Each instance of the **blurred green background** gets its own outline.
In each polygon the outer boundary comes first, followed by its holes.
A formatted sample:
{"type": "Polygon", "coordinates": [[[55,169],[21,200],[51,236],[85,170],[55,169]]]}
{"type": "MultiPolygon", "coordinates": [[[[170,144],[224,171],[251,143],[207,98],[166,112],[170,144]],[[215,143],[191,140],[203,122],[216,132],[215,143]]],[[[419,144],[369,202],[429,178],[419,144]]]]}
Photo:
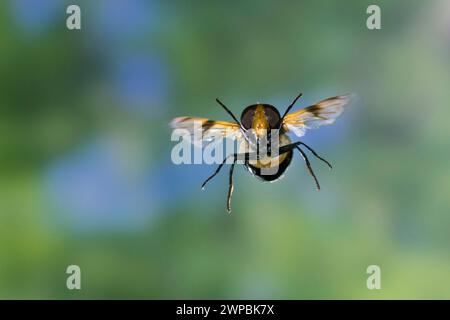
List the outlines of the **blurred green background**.
{"type": "Polygon", "coordinates": [[[0,2],[0,298],[64,298],[242,298],[309,299],[450,298],[450,147],[450,2],[446,1],[277,1],[180,1],[98,0],[94,1],[16,0],[0,2]],[[174,116],[193,115],[223,120],[230,120],[214,100],[218,96],[236,113],[257,101],[270,103],[283,110],[300,91],[304,93],[296,108],[303,107],[330,96],[353,91],[359,97],[332,126],[310,131],[303,139],[335,165],[331,172],[321,163],[311,158],[323,189],[318,193],[298,154],[284,179],[274,184],[260,183],[240,167],[236,169],[232,216],[226,214],[227,170],[214,180],[204,192],[199,187],[216,166],[172,164],[169,122],[174,116]],[[73,2],[82,6],[82,31],[69,31],[66,27],[66,7],[73,2]],[[66,267],[72,263],[82,267],[82,291],[66,289],[66,267]],[[368,4],[378,4],[382,11],[382,30],[371,31],[366,28],[368,4]],[[366,267],[373,264],[381,266],[382,290],[366,289],[366,267]]]}

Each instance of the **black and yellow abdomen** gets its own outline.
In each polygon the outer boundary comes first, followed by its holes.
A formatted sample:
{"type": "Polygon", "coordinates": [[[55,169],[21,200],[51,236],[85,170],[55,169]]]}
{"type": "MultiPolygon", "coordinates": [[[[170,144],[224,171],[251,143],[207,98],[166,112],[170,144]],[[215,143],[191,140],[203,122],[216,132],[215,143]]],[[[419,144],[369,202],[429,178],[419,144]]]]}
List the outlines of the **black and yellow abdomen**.
{"type": "MultiPolygon", "coordinates": [[[[275,157],[270,157],[268,156],[258,160],[249,160],[246,166],[250,172],[260,179],[264,181],[274,181],[280,178],[284,173],[290,164],[292,159],[293,154],[292,150],[291,150],[275,157]]],[[[291,141],[286,134],[280,134],[280,139],[279,145],[280,147],[291,143],[291,141]]]]}

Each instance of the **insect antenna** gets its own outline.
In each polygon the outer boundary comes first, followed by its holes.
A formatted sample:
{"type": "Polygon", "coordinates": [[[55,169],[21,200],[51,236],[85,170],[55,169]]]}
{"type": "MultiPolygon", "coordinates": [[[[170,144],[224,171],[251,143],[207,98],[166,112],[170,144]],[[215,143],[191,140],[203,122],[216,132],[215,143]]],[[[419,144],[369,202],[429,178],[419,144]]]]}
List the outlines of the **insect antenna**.
{"type": "Polygon", "coordinates": [[[228,108],[217,98],[216,97],[216,102],[222,106],[225,110],[234,120],[240,127],[245,133],[246,130],[242,125],[240,122],[228,108]]]}
{"type": "Polygon", "coordinates": [[[280,127],[282,123],[284,118],[288,113],[293,106],[294,106],[296,102],[302,95],[302,93],[300,93],[292,102],[287,108],[280,120],[280,127]]]}

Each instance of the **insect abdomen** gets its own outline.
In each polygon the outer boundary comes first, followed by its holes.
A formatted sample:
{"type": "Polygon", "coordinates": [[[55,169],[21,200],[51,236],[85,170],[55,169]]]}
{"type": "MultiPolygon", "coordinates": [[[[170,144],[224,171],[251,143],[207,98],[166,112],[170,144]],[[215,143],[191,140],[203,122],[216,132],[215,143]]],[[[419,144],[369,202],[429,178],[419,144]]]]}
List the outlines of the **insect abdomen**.
{"type": "Polygon", "coordinates": [[[293,151],[289,151],[283,154],[284,156],[282,160],[279,161],[278,165],[268,168],[263,168],[255,166],[249,163],[246,166],[249,171],[254,175],[260,179],[264,181],[274,181],[280,178],[286,170],[290,164],[292,159],[293,151]],[[276,173],[271,174],[269,170],[276,173]]]}

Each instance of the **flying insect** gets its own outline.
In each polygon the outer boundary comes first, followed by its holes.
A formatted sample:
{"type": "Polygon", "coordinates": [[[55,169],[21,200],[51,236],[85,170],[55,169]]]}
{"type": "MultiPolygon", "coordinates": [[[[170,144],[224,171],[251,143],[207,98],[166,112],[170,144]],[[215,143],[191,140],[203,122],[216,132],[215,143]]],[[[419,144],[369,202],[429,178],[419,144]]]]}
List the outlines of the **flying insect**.
{"type": "Polygon", "coordinates": [[[234,188],[233,179],[234,168],[237,163],[242,165],[253,175],[263,181],[273,182],[281,178],[292,161],[294,150],[298,150],[305,163],[309,173],[314,179],[317,189],[320,190],[320,184],[312,168],[308,157],[302,148],[304,147],[317,158],[322,161],[332,170],[332,165],[309,146],[301,141],[292,142],[287,133],[292,133],[301,138],[308,129],[316,128],[323,125],[332,124],[341,113],[349,101],[350,95],[342,95],[329,98],[302,109],[289,113],[302,94],[300,93],[291,103],[282,115],[273,105],[259,103],[248,106],[242,111],[240,122],[229,109],[219,99],[215,100],[232,118],[235,122],[209,120],[205,118],[189,117],[177,117],[172,120],[171,125],[172,129],[186,129],[190,135],[192,143],[209,143],[215,137],[228,138],[236,140],[244,147],[244,152],[240,151],[229,155],[219,165],[214,173],[202,183],[202,190],[210,180],[216,176],[227,161],[231,164],[229,174],[229,182],[227,200],[227,211],[231,214],[231,199],[234,188]]]}

